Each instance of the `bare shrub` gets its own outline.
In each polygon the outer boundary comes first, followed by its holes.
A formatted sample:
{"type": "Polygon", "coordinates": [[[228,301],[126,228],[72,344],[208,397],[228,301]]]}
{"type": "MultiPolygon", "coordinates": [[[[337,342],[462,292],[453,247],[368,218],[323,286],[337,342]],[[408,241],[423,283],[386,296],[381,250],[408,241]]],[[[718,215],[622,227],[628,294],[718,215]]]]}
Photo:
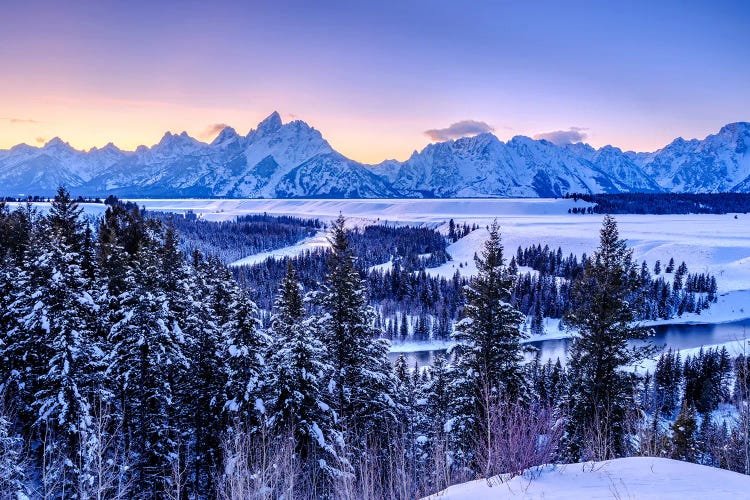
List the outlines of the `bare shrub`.
{"type": "Polygon", "coordinates": [[[93,413],[90,426],[79,430],[79,442],[82,449],[78,455],[81,460],[79,467],[78,496],[83,499],[113,499],[130,498],[132,494],[132,480],[128,472],[130,468],[125,456],[121,439],[122,422],[112,410],[111,406],[99,398],[92,409],[93,413]]]}
{"type": "Polygon", "coordinates": [[[477,459],[482,466],[484,477],[489,478],[503,473],[506,477],[516,476],[533,467],[550,463],[555,458],[563,431],[561,421],[551,407],[530,405],[519,402],[502,401],[494,404],[489,413],[488,424],[490,429],[483,431],[483,439],[478,440],[477,459]]]}
{"type": "Polygon", "coordinates": [[[585,431],[582,449],[582,459],[590,461],[600,461],[609,460],[615,457],[613,438],[613,430],[611,427],[611,420],[609,417],[609,411],[606,409],[601,411],[596,412],[585,431]]]}
{"type": "Polygon", "coordinates": [[[265,424],[255,433],[237,427],[225,437],[223,447],[225,468],[218,479],[219,489],[219,498],[228,500],[292,498],[313,498],[319,476],[315,467],[305,468],[301,459],[295,448],[295,441],[292,433],[287,432],[274,436],[265,424]]]}

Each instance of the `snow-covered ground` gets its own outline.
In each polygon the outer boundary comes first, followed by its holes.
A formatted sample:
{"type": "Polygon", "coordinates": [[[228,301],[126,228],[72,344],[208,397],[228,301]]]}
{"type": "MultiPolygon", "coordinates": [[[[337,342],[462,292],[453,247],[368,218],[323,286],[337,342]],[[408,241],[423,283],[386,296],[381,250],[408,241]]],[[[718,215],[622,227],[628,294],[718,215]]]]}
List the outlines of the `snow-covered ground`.
{"type": "MultiPolygon", "coordinates": [[[[750,215],[709,215],[616,215],[621,237],[625,238],[638,261],[646,260],[652,269],[656,260],[661,260],[663,268],[672,256],[678,265],[684,260],[690,272],[708,272],[716,275],[720,293],[750,289],[750,215]]],[[[591,254],[598,244],[602,216],[597,215],[497,215],[507,258],[511,257],[519,246],[526,247],[537,244],[548,245],[551,249],[562,248],[563,254],[591,254]]],[[[433,275],[452,277],[457,270],[464,276],[476,274],[473,257],[488,236],[484,226],[446,248],[453,260],[437,268],[427,270],[433,275]]],[[[489,222],[489,219],[480,219],[480,224],[489,222]]]]}
{"type": "Polygon", "coordinates": [[[449,349],[456,345],[455,341],[432,340],[430,341],[407,341],[403,342],[393,341],[390,350],[393,353],[406,353],[430,351],[440,351],[449,349]]]}
{"type": "MultiPolygon", "coordinates": [[[[733,358],[741,354],[745,356],[750,355],[750,344],[748,344],[748,339],[739,339],[730,341],[713,344],[707,344],[691,348],[672,350],[680,354],[681,360],[685,360],[688,356],[697,356],[701,350],[705,351],[709,350],[725,348],[731,357],[733,358]]],[[[649,372],[653,374],[655,370],[659,356],[644,360],[640,362],[636,365],[629,368],[629,370],[642,374],[649,372]]]]}
{"type": "Polygon", "coordinates": [[[507,499],[592,500],[603,499],[668,500],[746,499],[750,498],[750,476],[711,467],[661,458],[631,457],[602,462],[592,462],[542,467],[530,470],[526,474],[512,478],[494,478],[490,480],[478,480],[453,486],[428,498],[435,500],[502,500],[507,499]]]}
{"type": "MultiPolygon", "coordinates": [[[[192,211],[209,220],[227,220],[243,214],[262,213],[318,218],[325,221],[335,218],[340,214],[366,222],[391,222],[437,226],[447,233],[447,221],[452,218],[458,223],[478,224],[483,227],[447,248],[454,260],[429,272],[437,275],[452,276],[457,268],[463,276],[476,273],[472,258],[488,235],[484,227],[496,217],[500,225],[504,244],[509,255],[518,247],[541,243],[554,248],[561,247],[564,253],[591,253],[597,246],[602,217],[598,215],[574,215],[566,213],[569,208],[587,206],[584,202],[561,199],[536,199],[362,200],[182,200],[133,200],[149,209],[176,212],[192,211]]],[[[618,215],[617,219],[621,234],[634,250],[637,260],[646,259],[651,265],[659,258],[664,266],[671,256],[678,262],[685,261],[691,272],[711,272],[717,275],[720,292],[750,289],[750,214],[701,215],[618,215]]]]}
{"type": "Polygon", "coordinates": [[[320,231],[313,236],[302,240],[296,244],[271,251],[254,254],[231,263],[228,265],[233,266],[251,265],[262,262],[269,258],[282,259],[285,257],[293,257],[301,254],[309,250],[313,250],[330,246],[326,232],[320,231]]]}
{"type": "MultiPolygon", "coordinates": [[[[588,205],[574,200],[554,199],[341,200],[182,200],[134,200],[152,210],[183,212],[190,210],[209,220],[227,220],[243,214],[262,213],[318,218],[326,222],[342,214],[350,218],[352,224],[388,222],[429,225],[447,233],[447,222],[452,218],[458,224],[477,224],[481,227],[447,248],[453,259],[442,266],[428,270],[429,274],[450,278],[458,271],[465,277],[477,273],[473,258],[487,238],[486,225],[497,217],[508,258],[520,246],[525,247],[541,243],[553,249],[561,247],[565,255],[591,253],[597,247],[602,216],[598,215],[568,215],[568,209],[588,205]]],[[[750,317],[750,215],[742,214],[712,215],[617,215],[621,237],[626,238],[637,260],[646,260],[652,268],[656,259],[661,260],[663,269],[672,256],[678,264],[684,260],[691,272],[708,272],[716,275],[720,294],[719,302],[700,315],[689,314],[668,323],[711,322],[726,322],[750,317]]],[[[290,256],[327,244],[324,235],[320,234],[292,246],[243,259],[233,264],[259,262],[268,257],[290,256]]],[[[548,323],[548,333],[555,337],[566,336],[548,323]]]]}
{"type": "MultiPolygon", "coordinates": [[[[481,227],[447,248],[453,259],[440,267],[428,270],[430,274],[451,278],[458,270],[465,277],[477,273],[473,258],[487,238],[486,225],[497,217],[508,258],[520,247],[542,244],[554,249],[561,247],[565,255],[591,253],[597,247],[602,215],[568,215],[569,208],[589,206],[585,203],[559,199],[457,199],[435,200],[402,199],[348,200],[245,200],[197,199],[155,200],[134,200],[148,209],[180,213],[191,211],[208,220],[230,220],[239,215],[264,212],[275,215],[292,215],[329,221],[343,214],[351,226],[385,222],[431,226],[447,233],[450,218],[458,224],[477,224],[481,227]]],[[[716,275],[720,294],[718,302],[699,315],[686,314],[679,318],[652,323],[717,323],[734,321],[750,317],[750,215],[742,214],[722,215],[617,215],[620,233],[628,242],[638,260],[646,260],[651,268],[657,259],[661,260],[663,269],[672,256],[678,264],[684,260],[691,272],[708,272],[716,275]]],[[[328,245],[323,232],[292,246],[244,258],[234,264],[258,263],[266,258],[297,255],[307,250],[328,245]]],[[[547,320],[545,324],[546,335],[529,340],[547,340],[569,336],[569,332],[557,328],[558,320],[547,320]]],[[[394,347],[394,352],[411,352],[448,347],[410,343],[394,347]]],[[[84,208],[87,213],[98,216],[107,207],[87,203],[84,208]]],[[[744,348],[744,342],[734,342],[726,346],[733,351],[744,348]]],[[[49,204],[35,204],[42,210],[47,210],[49,204]]],[[[376,267],[387,268],[388,263],[376,267]]]]}
{"type": "MultiPolygon", "coordinates": [[[[81,203],[80,205],[83,210],[84,215],[86,215],[92,218],[97,218],[103,215],[107,208],[107,206],[102,203],[81,203]]],[[[43,213],[47,213],[51,207],[51,203],[47,202],[36,202],[32,204],[34,208],[43,213]]],[[[12,202],[7,205],[11,208],[17,208],[25,206],[25,202],[12,202]]]]}
{"type": "Polygon", "coordinates": [[[400,222],[415,224],[447,221],[451,218],[463,220],[486,219],[501,215],[536,216],[567,214],[568,208],[589,206],[580,200],[577,204],[572,200],[531,198],[526,199],[337,199],[315,200],[295,199],[172,199],[168,200],[146,199],[130,199],[151,210],[178,212],[192,211],[208,220],[229,220],[238,215],[253,213],[262,213],[290,215],[331,220],[342,214],[347,217],[354,217],[380,221],[400,222]]]}
{"type": "MultiPolygon", "coordinates": [[[[343,214],[357,224],[388,222],[429,225],[447,233],[447,222],[452,218],[458,223],[479,224],[480,228],[447,248],[454,260],[428,271],[434,275],[452,277],[457,269],[464,277],[476,273],[473,257],[487,237],[486,226],[496,217],[499,223],[508,257],[520,246],[524,247],[540,243],[554,249],[560,246],[565,254],[592,253],[597,246],[602,215],[568,215],[568,208],[587,206],[584,202],[561,199],[466,199],[424,200],[406,199],[384,200],[182,200],[134,200],[152,210],[183,212],[190,210],[209,220],[225,220],[249,213],[263,213],[318,218],[326,222],[343,214]]],[[[750,290],[750,215],[743,214],[701,215],[617,215],[620,233],[628,242],[638,260],[647,260],[650,266],[659,258],[663,268],[672,256],[678,264],[684,260],[691,272],[707,272],[716,274],[720,293],[725,294],[721,302],[697,318],[681,321],[727,321],[750,316],[749,294],[734,292],[750,290]]],[[[308,249],[317,242],[307,241],[272,253],[276,255],[293,255],[308,249]]]]}

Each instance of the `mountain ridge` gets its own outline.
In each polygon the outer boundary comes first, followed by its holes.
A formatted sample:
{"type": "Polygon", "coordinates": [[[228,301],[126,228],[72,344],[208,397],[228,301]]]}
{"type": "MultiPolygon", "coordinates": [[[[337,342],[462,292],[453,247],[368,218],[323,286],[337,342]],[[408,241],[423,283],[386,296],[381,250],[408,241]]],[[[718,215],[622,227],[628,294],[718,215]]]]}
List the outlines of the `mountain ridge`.
{"type": "Polygon", "coordinates": [[[428,145],[402,162],[390,159],[372,166],[349,159],[333,149],[320,132],[300,119],[285,123],[275,111],[244,136],[231,127],[224,127],[210,143],[200,141],[185,133],[166,132],[157,144],[125,151],[112,144],[79,151],[57,136],[40,147],[21,144],[0,151],[0,196],[50,195],[61,184],[82,195],[99,196],[110,194],[122,196],[275,198],[512,197],[558,197],[570,192],[601,193],[636,192],[712,192],[729,191],[750,192],[750,122],[732,122],[702,140],[677,138],[659,150],[643,154],[608,145],[596,149],[585,143],[559,145],[518,135],[504,142],[489,132],[428,145]]]}

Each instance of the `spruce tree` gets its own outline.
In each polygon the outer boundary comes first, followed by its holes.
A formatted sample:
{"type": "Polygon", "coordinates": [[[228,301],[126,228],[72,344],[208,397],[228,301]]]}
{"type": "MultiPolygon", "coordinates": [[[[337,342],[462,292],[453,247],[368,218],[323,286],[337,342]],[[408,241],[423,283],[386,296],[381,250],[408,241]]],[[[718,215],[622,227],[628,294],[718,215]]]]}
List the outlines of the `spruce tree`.
{"type": "Polygon", "coordinates": [[[607,459],[623,455],[627,452],[626,425],[628,413],[634,406],[635,377],[620,369],[642,359],[654,350],[647,347],[630,347],[628,341],[645,339],[650,332],[633,325],[634,313],[629,304],[628,297],[638,283],[628,278],[634,270],[631,252],[619,235],[615,218],[606,215],[600,233],[600,242],[596,252],[587,260],[581,277],[573,284],[573,307],[565,321],[575,332],[570,350],[569,389],[566,403],[569,412],[565,440],[571,459],[607,459]]]}
{"type": "Polygon", "coordinates": [[[96,438],[91,433],[91,403],[94,391],[99,388],[102,351],[97,343],[99,305],[94,300],[95,294],[82,266],[85,232],[80,208],[61,187],[52,203],[49,213],[38,226],[39,231],[35,245],[27,249],[25,271],[20,274],[18,299],[13,306],[22,318],[10,348],[10,357],[26,362],[22,383],[31,399],[25,404],[36,413],[35,427],[39,434],[47,437],[44,452],[62,457],[62,467],[44,470],[45,487],[53,483],[61,495],[74,495],[81,483],[87,481],[91,456],[89,452],[96,438]]]}
{"type": "Polygon", "coordinates": [[[669,262],[665,270],[666,273],[670,273],[670,274],[674,272],[674,267],[675,265],[674,258],[670,258],[669,262]]]}
{"type": "MultiPolygon", "coordinates": [[[[320,468],[329,475],[336,465],[335,443],[338,437],[334,427],[334,416],[325,400],[325,376],[331,373],[330,367],[325,364],[326,351],[310,321],[306,320],[302,291],[293,268],[290,263],[277,294],[270,332],[273,337],[273,346],[268,369],[269,420],[276,433],[283,436],[291,430],[295,439],[295,447],[306,467],[320,468]]],[[[310,470],[309,474],[314,474],[316,470],[310,470]]]]}
{"type": "Polygon", "coordinates": [[[429,374],[429,379],[422,382],[420,390],[421,408],[421,418],[419,430],[426,439],[421,446],[421,450],[426,460],[431,460],[434,465],[430,467],[425,482],[432,485],[437,489],[448,486],[446,480],[447,472],[450,467],[448,462],[450,441],[449,436],[449,427],[446,427],[451,417],[452,392],[450,387],[453,374],[445,356],[439,353],[433,360],[432,366],[425,372],[429,374]]]}
{"type": "Polygon", "coordinates": [[[226,382],[226,394],[225,413],[228,418],[228,424],[250,429],[257,428],[264,411],[262,396],[264,388],[263,374],[266,367],[266,360],[270,339],[260,328],[258,308],[245,291],[233,282],[226,268],[222,268],[225,277],[219,281],[220,286],[215,287],[213,301],[223,335],[223,345],[222,349],[226,382]]]}
{"type": "Polygon", "coordinates": [[[377,439],[387,433],[388,427],[398,422],[403,409],[396,403],[396,381],[387,356],[389,344],[373,326],[374,312],[368,302],[366,286],[355,268],[355,258],[349,244],[345,227],[345,220],[341,215],[332,225],[330,240],[331,250],[328,262],[328,274],[316,301],[321,312],[317,317],[317,325],[328,354],[328,362],[331,367],[326,385],[329,391],[330,406],[335,411],[341,429],[348,431],[350,435],[377,439]]]}
{"type": "Polygon", "coordinates": [[[192,255],[192,264],[189,269],[189,277],[186,283],[189,301],[186,305],[180,327],[186,340],[185,352],[191,369],[180,382],[181,401],[180,405],[187,414],[187,418],[193,434],[192,447],[193,489],[196,496],[214,495],[213,480],[219,468],[221,451],[221,438],[226,382],[223,369],[225,361],[222,351],[221,327],[217,322],[212,299],[217,282],[214,276],[215,269],[209,266],[197,248],[192,255]]]}
{"type": "Polygon", "coordinates": [[[672,458],[683,461],[694,462],[696,458],[698,445],[696,438],[697,423],[695,413],[695,409],[686,403],[672,426],[673,435],[672,438],[672,458]]]}
{"type": "Polygon", "coordinates": [[[527,399],[527,386],[522,368],[523,354],[521,340],[526,336],[519,327],[525,317],[509,303],[513,279],[504,265],[503,251],[497,220],[489,228],[489,236],[476,260],[478,272],[465,289],[466,301],[465,318],[457,324],[453,337],[458,343],[454,350],[456,354],[456,378],[454,382],[456,413],[454,424],[459,434],[458,439],[467,453],[471,455],[471,449],[483,442],[488,443],[491,439],[491,413],[499,408],[502,403],[527,399]]]}
{"type": "Polygon", "coordinates": [[[107,358],[108,365],[106,376],[112,379],[124,411],[122,425],[130,461],[133,465],[132,480],[137,490],[145,495],[158,496],[163,494],[165,478],[169,477],[177,455],[181,431],[175,404],[178,400],[179,392],[177,381],[188,368],[188,360],[184,353],[185,339],[175,313],[170,307],[167,292],[162,288],[163,278],[160,272],[160,261],[157,248],[149,247],[141,251],[139,260],[127,271],[124,290],[116,299],[121,319],[110,328],[109,339],[112,349],[107,358]]]}

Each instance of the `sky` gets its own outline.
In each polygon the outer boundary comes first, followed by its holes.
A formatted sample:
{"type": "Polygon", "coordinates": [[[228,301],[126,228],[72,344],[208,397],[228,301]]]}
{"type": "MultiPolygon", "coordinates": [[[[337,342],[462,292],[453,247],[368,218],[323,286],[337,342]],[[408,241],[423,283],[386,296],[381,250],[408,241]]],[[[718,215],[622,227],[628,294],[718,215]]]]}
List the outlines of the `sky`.
{"type": "Polygon", "coordinates": [[[209,142],[226,123],[244,135],[275,109],[287,121],[300,118],[322,132],[335,149],[356,160],[373,164],[388,158],[402,159],[429,143],[492,130],[503,141],[518,135],[547,138],[559,143],[583,141],[598,147],[608,144],[635,151],[654,151],[677,137],[702,138],[730,122],[750,120],[750,2],[744,1],[507,1],[268,1],[46,1],[0,2],[0,149],[22,142],[39,146],[57,135],[80,150],[112,142],[124,149],[157,143],[165,131],[184,132],[209,142]]]}

